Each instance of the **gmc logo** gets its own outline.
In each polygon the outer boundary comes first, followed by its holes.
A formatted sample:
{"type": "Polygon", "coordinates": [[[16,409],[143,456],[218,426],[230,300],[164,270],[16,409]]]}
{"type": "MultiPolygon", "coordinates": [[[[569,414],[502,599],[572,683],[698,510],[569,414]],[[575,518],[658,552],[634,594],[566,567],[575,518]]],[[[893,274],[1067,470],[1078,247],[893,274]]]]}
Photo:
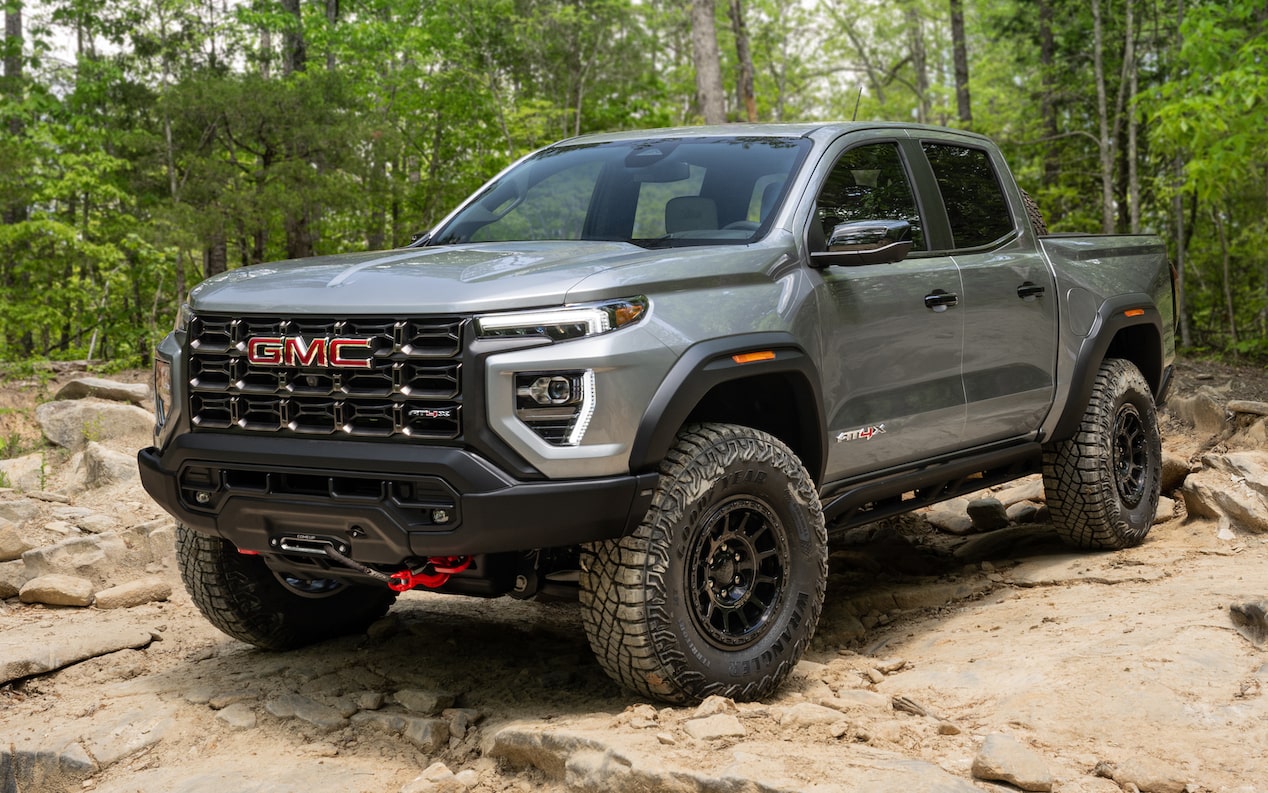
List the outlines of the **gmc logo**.
{"type": "Polygon", "coordinates": [[[372,362],[369,357],[353,357],[350,353],[363,350],[372,355],[372,340],[367,338],[324,338],[306,339],[301,336],[280,337],[253,337],[246,342],[247,358],[251,363],[264,366],[371,368],[372,362]]]}

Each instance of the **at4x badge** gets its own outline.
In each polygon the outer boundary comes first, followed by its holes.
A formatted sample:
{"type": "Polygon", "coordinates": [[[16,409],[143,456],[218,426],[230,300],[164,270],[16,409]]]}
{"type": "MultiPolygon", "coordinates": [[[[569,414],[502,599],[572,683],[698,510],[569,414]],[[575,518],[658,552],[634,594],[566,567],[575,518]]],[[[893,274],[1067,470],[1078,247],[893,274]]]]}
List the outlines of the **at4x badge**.
{"type": "Polygon", "coordinates": [[[874,425],[858,429],[840,432],[836,437],[837,443],[862,439],[869,440],[875,436],[886,432],[884,423],[878,425],[874,425]]]}

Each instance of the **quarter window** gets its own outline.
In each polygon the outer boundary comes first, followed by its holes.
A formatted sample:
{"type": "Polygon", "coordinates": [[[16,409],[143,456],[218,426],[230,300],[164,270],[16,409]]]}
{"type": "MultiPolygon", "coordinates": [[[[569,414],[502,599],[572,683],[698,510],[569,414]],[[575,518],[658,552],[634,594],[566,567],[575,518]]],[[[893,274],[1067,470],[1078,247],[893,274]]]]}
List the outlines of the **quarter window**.
{"type": "Polygon", "coordinates": [[[925,142],[923,148],[934,173],[948,216],[953,236],[953,246],[958,249],[982,247],[996,241],[1014,230],[1012,215],[987,152],[983,150],[939,143],[925,142]]]}

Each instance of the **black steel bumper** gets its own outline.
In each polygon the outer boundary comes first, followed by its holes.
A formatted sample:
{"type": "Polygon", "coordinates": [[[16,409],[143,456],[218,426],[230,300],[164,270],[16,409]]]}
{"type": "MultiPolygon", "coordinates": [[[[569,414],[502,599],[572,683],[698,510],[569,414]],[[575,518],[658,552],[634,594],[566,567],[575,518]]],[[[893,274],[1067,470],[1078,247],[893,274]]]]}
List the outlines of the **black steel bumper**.
{"type": "Polygon", "coordinates": [[[556,547],[623,536],[635,527],[649,507],[656,473],[563,481],[521,481],[507,475],[484,458],[459,448],[285,438],[249,438],[190,433],[177,437],[161,455],[153,446],[137,453],[143,487],[165,509],[188,528],[227,539],[241,550],[278,553],[284,543],[335,541],[362,563],[392,565],[417,557],[484,554],[556,547]]]}

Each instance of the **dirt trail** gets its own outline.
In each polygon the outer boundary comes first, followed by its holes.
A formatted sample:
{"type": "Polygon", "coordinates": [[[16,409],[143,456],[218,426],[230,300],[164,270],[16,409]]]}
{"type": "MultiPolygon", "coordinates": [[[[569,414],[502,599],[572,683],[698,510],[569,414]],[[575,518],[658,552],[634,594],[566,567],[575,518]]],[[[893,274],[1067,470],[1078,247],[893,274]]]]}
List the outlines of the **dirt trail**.
{"type": "MultiPolygon", "coordinates": [[[[863,542],[835,548],[827,606],[811,650],[788,684],[770,702],[670,708],[636,701],[609,681],[588,651],[576,605],[469,599],[410,592],[368,633],[281,655],[252,649],[217,632],[197,614],[170,564],[151,567],[174,586],[170,599],[119,610],[44,607],[0,600],[0,646],[37,636],[122,637],[138,630],[153,637],[142,649],[119,650],[0,686],[0,793],[74,790],[197,793],[216,791],[500,791],[537,790],[954,791],[1036,789],[1063,791],[1268,791],[1268,652],[1235,629],[1229,606],[1268,599],[1268,538],[1178,517],[1156,526],[1143,546],[1122,552],[1072,556],[1040,525],[1013,527],[977,543],[990,551],[949,558],[944,540],[922,521],[895,521],[863,542]],[[1008,736],[1038,767],[1010,764],[1016,785],[977,780],[972,769],[992,735],[1008,736]],[[904,575],[904,560],[927,560],[934,575],[904,575]]],[[[70,504],[39,501],[39,514],[24,523],[43,542],[58,540],[56,510],[70,506],[109,515],[123,528],[163,518],[134,481],[70,495],[70,504]]],[[[1207,440],[1168,424],[1168,448],[1187,456],[1207,440]]],[[[71,480],[74,460],[59,457],[49,490],[71,480]]]]}

